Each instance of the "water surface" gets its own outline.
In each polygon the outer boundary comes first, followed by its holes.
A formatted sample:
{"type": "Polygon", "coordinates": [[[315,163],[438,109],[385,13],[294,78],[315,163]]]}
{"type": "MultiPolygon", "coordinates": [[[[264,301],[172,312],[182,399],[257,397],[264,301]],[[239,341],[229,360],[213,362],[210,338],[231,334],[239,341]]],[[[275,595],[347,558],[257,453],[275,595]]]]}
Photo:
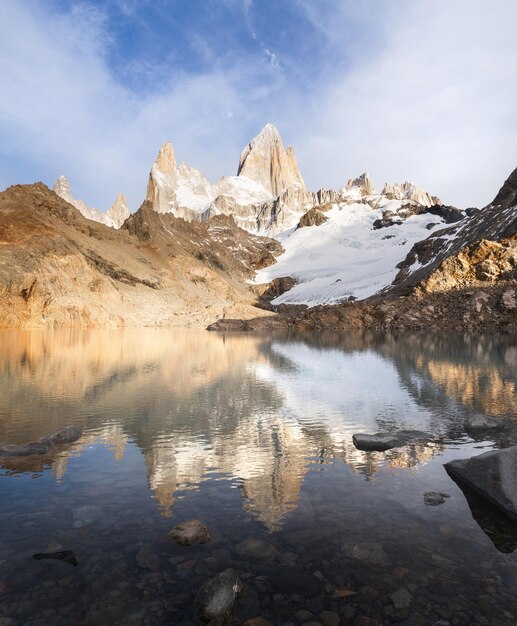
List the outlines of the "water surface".
{"type": "Polygon", "coordinates": [[[37,439],[72,423],[84,429],[80,440],[46,457],[0,461],[0,626],[95,624],[197,624],[192,610],[195,594],[204,582],[229,566],[238,571],[247,589],[235,614],[235,624],[261,614],[273,624],[312,622],[376,624],[517,624],[517,534],[512,526],[456,486],[443,469],[443,463],[514,443],[509,433],[473,438],[464,431],[464,420],[472,414],[492,415],[517,423],[517,342],[510,337],[309,335],[304,337],[232,334],[152,329],[115,331],[5,332],[0,335],[0,443],[21,443],[37,439]],[[382,453],[361,453],[352,445],[352,433],[412,427],[431,432],[442,442],[403,448],[382,453]],[[213,541],[202,546],[182,547],[171,542],[166,535],[177,523],[196,517],[208,525],[213,541]],[[236,546],[251,537],[273,545],[273,558],[243,554],[236,546]],[[77,568],[57,560],[33,561],[33,553],[72,549],[80,562],[77,568]],[[425,506],[422,493],[432,490],[451,495],[441,506],[425,506]],[[304,583],[308,574],[317,580],[317,593],[304,583]]]}

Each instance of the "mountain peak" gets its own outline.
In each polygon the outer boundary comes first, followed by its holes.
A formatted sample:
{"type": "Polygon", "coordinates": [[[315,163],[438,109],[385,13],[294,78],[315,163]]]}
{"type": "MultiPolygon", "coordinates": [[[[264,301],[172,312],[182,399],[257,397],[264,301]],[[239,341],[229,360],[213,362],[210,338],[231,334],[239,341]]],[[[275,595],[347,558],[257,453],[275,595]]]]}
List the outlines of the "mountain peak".
{"type": "Polygon", "coordinates": [[[359,189],[360,193],[364,196],[371,195],[375,193],[375,189],[372,181],[368,173],[366,171],[358,177],[354,179],[349,179],[349,180],[346,186],[346,190],[359,189]]]}
{"type": "Polygon", "coordinates": [[[176,172],[176,162],[173,144],[170,141],[166,141],[161,147],[156,158],[154,165],[159,171],[165,174],[171,174],[176,172]]]}
{"type": "Polygon", "coordinates": [[[242,151],[239,161],[237,176],[245,176],[260,184],[275,198],[288,188],[306,188],[297,164],[293,148],[289,146],[285,148],[278,130],[272,123],[268,123],[246,146],[242,151]]]}

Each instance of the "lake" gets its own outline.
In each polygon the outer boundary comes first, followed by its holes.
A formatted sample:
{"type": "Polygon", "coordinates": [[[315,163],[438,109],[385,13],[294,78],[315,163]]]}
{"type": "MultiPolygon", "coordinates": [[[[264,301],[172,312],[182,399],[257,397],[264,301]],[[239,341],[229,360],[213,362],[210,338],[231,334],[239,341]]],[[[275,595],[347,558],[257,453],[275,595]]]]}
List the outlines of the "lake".
{"type": "Polygon", "coordinates": [[[192,609],[197,591],[208,580],[230,566],[238,573],[245,589],[233,615],[236,625],[260,615],[274,625],[322,624],[495,625],[517,624],[517,532],[513,525],[470,494],[466,494],[447,476],[443,463],[514,443],[505,431],[483,436],[468,435],[463,422],[471,415],[492,415],[517,424],[517,339],[511,336],[407,335],[279,335],[227,334],[163,329],[5,332],[0,333],[0,444],[31,442],[73,423],[84,431],[80,439],[43,456],[0,460],[0,626],[171,624],[199,624],[192,609]],[[381,452],[360,452],[352,443],[352,434],[404,428],[432,432],[435,441],[381,452]],[[194,518],[206,524],[212,539],[203,545],[181,546],[167,535],[174,526],[194,518]],[[78,565],[60,560],[33,560],[33,554],[73,550],[78,565]],[[446,494],[443,504],[427,506],[422,495],[430,490],[446,494]]]}

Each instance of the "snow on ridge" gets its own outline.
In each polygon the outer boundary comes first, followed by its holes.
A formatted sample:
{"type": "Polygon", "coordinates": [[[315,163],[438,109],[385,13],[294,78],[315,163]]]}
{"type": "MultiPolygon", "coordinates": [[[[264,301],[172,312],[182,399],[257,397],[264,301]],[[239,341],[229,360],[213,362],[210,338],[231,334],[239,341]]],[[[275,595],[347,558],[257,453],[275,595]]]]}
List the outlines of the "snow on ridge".
{"type": "MultiPolygon", "coordinates": [[[[293,288],[272,301],[273,305],[284,304],[302,304],[311,307],[321,304],[335,304],[349,297],[365,299],[391,284],[398,272],[396,265],[405,258],[414,243],[423,239],[443,224],[436,224],[431,228],[427,228],[433,217],[425,213],[408,217],[403,224],[375,230],[372,223],[381,217],[385,208],[372,209],[368,203],[337,204],[325,214],[329,221],[321,225],[297,229],[287,236],[279,236],[285,252],[277,258],[277,263],[258,272],[255,278],[255,284],[266,283],[283,276],[292,276],[298,282],[293,288]]],[[[395,209],[397,202],[400,208],[400,201],[389,201],[389,209],[395,209]]]]}

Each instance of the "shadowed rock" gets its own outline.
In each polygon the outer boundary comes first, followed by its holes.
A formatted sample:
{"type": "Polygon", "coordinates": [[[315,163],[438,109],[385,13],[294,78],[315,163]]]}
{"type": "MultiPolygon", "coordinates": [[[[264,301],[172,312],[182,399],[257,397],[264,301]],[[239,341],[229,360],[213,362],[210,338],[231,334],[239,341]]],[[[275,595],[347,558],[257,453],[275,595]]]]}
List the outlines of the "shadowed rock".
{"type": "Polygon", "coordinates": [[[231,569],[227,569],[206,582],[200,589],[197,594],[194,602],[196,613],[198,618],[205,622],[209,622],[217,620],[217,623],[230,623],[233,609],[237,598],[242,589],[242,584],[236,572],[231,569]]]}
{"type": "Polygon", "coordinates": [[[513,520],[517,521],[517,445],[506,449],[490,451],[468,459],[456,460],[446,463],[444,467],[448,473],[462,489],[465,484],[502,511],[513,520]]]}
{"type": "Polygon", "coordinates": [[[480,415],[473,415],[466,420],[465,425],[465,430],[469,431],[484,430],[489,430],[500,429],[504,427],[504,422],[496,418],[488,416],[480,415]]]}
{"type": "Polygon", "coordinates": [[[392,433],[381,432],[373,434],[358,433],[353,435],[352,439],[355,447],[360,450],[365,451],[385,451],[394,448],[401,447],[406,445],[427,443],[434,440],[430,434],[422,431],[412,430],[403,430],[392,433]]]}
{"type": "Polygon", "coordinates": [[[428,491],[423,494],[424,500],[424,504],[430,506],[437,506],[444,503],[446,498],[450,498],[450,495],[444,493],[433,491],[428,491]]]}
{"type": "Polygon", "coordinates": [[[36,560],[60,560],[69,564],[75,567],[78,565],[78,560],[76,555],[73,551],[65,550],[66,551],[61,551],[46,553],[38,553],[34,554],[32,558],[36,560]]]}
{"type": "Polygon", "coordinates": [[[19,445],[11,444],[0,446],[0,458],[5,457],[16,457],[48,454],[54,446],[67,443],[71,443],[79,439],[82,435],[82,430],[74,426],[69,426],[51,435],[45,437],[37,441],[19,445]]]}

